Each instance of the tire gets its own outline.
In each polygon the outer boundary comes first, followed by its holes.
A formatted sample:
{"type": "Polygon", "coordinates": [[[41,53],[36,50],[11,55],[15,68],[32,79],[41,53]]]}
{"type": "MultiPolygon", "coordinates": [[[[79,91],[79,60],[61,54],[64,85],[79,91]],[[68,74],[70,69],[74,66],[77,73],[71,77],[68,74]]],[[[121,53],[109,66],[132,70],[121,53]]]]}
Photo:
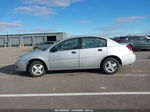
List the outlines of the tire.
{"type": "Polygon", "coordinates": [[[28,71],[30,75],[30,76],[34,77],[38,77],[43,76],[46,72],[46,70],[44,64],[40,61],[33,61],[29,66],[28,71]]]}
{"type": "Polygon", "coordinates": [[[104,72],[106,74],[111,74],[109,75],[114,74],[120,69],[120,64],[117,59],[113,58],[108,58],[104,60],[101,66],[102,68],[102,72],[104,72]]]}

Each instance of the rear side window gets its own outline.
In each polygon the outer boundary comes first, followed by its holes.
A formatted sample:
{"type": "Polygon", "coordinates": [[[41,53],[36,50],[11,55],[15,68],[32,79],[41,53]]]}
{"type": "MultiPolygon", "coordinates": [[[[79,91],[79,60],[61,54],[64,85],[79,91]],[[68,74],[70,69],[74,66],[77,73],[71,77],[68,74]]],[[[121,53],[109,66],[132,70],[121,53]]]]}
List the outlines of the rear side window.
{"type": "Polygon", "coordinates": [[[105,39],[100,38],[96,37],[84,37],[86,38],[82,38],[82,46],[83,50],[85,48],[93,48],[102,47],[106,47],[107,45],[107,40],[105,39]]]}

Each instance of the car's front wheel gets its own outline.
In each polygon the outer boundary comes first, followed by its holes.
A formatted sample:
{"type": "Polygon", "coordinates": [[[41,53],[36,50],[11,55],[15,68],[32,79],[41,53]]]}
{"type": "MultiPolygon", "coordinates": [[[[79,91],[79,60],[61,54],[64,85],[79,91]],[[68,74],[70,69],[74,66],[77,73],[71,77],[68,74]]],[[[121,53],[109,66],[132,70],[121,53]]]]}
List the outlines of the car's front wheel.
{"type": "Polygon", "coordinates": [[[40,61],[33,61],[29,66],[28,70],[29,74],[33,77],[39,77],[45,74],[46,72],[45,68],[42,62],[40,61]]]}
{"type": "Polygon", "coordinates": [[[102,71],[107,74],[113,74],[117,72],[120,68],[120,64],[117,59],[113,58],[108,58],[104,60],[102,64],[102,71]]]}

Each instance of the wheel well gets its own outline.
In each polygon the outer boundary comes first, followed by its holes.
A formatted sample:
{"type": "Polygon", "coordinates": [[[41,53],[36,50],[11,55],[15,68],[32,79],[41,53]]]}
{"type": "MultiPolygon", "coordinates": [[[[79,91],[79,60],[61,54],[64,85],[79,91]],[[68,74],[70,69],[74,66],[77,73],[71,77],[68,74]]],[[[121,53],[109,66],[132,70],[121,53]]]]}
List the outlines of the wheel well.
{"type": "Polygon", "coordinates": [[[100,67],[101,67],[105,59],[106,60],[108,58],[113,58],[117,59],[121,66],[122,64],[122,62],[120,58],[116,56],[107,56],[109,57],[105,57],[101,62],[100,67]]]}
{"type": "Polygon", "coordinates": [[[29,61],[27,65],[27,71],[28,71],[30,64],[35,61],[39,61],[42,62],[42,63],[46,69],[46,72],[48,70],[47,66],[45,62],[39,59],[33,59],[29,61]]]}

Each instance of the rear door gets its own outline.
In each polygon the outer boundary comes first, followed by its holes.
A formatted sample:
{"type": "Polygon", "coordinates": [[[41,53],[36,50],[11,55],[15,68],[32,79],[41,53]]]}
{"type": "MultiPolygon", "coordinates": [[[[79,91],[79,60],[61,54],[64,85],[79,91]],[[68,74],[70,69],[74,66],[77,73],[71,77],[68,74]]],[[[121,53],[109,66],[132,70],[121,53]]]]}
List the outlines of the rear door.
{"type": "Polygon", "coordinates": [[[107,56],[108,52],[107,54],[107,40],[102,38],[96,37],[83,37],[82,39],[82,43],[80,51],[80,68],[98,68],[100,67],[100,63],[102,59],[106,56],[107,56]]]}

